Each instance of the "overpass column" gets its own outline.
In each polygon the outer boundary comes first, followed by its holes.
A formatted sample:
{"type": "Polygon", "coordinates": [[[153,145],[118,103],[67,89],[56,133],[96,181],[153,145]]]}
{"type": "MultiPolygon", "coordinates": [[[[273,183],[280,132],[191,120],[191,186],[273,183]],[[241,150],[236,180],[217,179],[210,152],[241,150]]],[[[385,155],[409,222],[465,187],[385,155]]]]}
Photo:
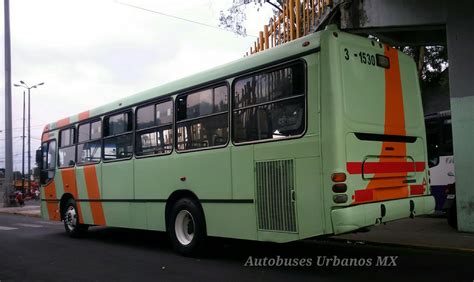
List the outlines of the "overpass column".
{"type": "Polygon", "coordinates": [[[469,232],[474,232],[474,27],[474,19],[471,14],[474,10],[474,3],[471,1],[449,1],[447,24],[446,23],[449,66],[450,96],[451,104],[453,135],[454,158],[456,185],[456,193],[458,221],[458,227],[460,231],[469,232]]]}

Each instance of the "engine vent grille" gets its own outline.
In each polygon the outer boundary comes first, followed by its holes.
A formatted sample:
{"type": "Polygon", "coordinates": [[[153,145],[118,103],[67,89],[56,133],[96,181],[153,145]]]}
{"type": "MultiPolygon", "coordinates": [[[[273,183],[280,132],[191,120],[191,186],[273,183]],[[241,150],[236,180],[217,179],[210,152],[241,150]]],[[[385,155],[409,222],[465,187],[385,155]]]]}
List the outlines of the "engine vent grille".
{"type": "Polygon", "coordinates": [[[257,206],[258,226],[260,230],[270,231],[291,232],[297,232],[297,228],[294,193],[294,167],[293,160],[277,160],[273,161],[256,162],[256,200],[257,206]]]}

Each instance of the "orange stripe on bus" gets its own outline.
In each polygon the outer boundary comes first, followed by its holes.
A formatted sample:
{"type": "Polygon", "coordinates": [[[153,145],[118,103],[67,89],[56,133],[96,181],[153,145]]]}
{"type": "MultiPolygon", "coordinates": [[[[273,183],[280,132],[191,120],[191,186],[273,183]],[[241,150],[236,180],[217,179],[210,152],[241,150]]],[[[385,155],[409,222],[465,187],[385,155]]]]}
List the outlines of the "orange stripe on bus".
{"type": "MultiPolygon", "coordinates": [[[[100,195],[98,182],[95,165],[84,166],[84,172],[87,190],[88,194],[88,198],[91,200],[96,200],[100,199],[100,195]]],[[[98,201],[91,201],[90,203],[94,224],[99,225],[106,225],[104,213],[102,203],[98,201]]]]}
{"type": "MultiPolygon", "coordinates": [[[[74,198],[75,199],[79,199],[78,191],[77,186],[75,170],[74,168],[65,168],[60,170],[63,182],[63,186],[65,194],[66,193],[70,193],[74,198]]],[[[78,213],[80,223],[84,223],[83,220],[83,216],[80,202],[76,201],[76,205],[78,213]]]]}
{"type": "Polygon", "coordinates": [[[46,127],[44,127],[42,136],[41,141],[43,142],[49,140],[49,135],[52,133],[43,133],[49,131],[50,127],[48,123],[47,125],[44,126],[46,127]]]}
{"type": "MultiPolygon", "coordinates": [[[[48,213],[48,217],[51,221],[52,220],[60,221],[60,215],[58,209],[59,209],[58,202],[48,201],[47,200],[46,205],[48,213]]],[[[57,200],[56,188],[54,180],[53,180],[47,184],[43,189],[44,195],[44,199],[49,200],[57,200]]]]}
{"type": "Polygon", "coordinates": [[[56,126],[57,128],[65,126],[69,124],[70,124],[70,120],[69,118],[66,118],[59,120],[56,122],[56,126]]]}
{"type": "Polygon", "coordinates": [[[393,48],[385,48],[385,55],[390,59],[390,68],[386,69],[385,70],[386,97],[385,102],[385,134],[390,135],[399,135],[404,136],[406,135],[405,124],[405,120],[403,98],[398,55],[397,49],[393,48]]]}
{"type": "Polygon", "coordinates": [[[79,113],[79,121],[85,120],[85,119],[89,118],[89,111],[84,111],[86,112],[79,113]]]}
{"type": "MultiPolygon", "coordinates": [[[[405,114],[399,62],[397,49],[385,46],[384,51],[384,55],[388,57],[390,61],[390,68],[385,69],[385,113],[384,134],[391,135],[406,136],[405,121],[405,114]]],[[[355,197],[354,203],[369,201],[376,201],[408,197],[408,185],[404,183],[407,173],[407,171],[398,173],[396,178],[393,174],[381,172],[376,173],[373,178],[368,184],[366,189],[373,189],[373,193],[368,193],[359,194],[359,197],[355,197]]],[[[400,162],[400,158],[390,158],[393,157],[406,156],[406,143],[398,142],[388,142],[383,142],[380,157],[380,163],[395,162],[400,162]],[[391,152],[383,149],[387,147],[392,147],[391,152]]]]}

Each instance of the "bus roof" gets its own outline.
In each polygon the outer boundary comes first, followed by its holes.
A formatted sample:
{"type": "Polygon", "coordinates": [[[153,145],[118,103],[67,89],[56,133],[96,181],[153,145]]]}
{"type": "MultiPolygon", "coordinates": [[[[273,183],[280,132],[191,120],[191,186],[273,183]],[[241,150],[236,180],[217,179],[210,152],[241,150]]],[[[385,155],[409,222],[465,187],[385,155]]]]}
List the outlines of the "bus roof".
{"type": "Polygon", "coordinates": [[[47,124],[44,129],[45,132],[67,126],[71,124],[97,116],[129,107],[145,101],[176,94],[195,88],[223,80],[229,77],[237,75],[245,71],[271,63],[286,59],[308,52],[313,52],[320,47],[320,38],[321,32],[317,32],[283,44],[277,47],[272,48],[225,64],[181,79],[161,85],[115,101],[81,113],[47,124]],[[310,43],[303,46],[305,40],[310,43]]]}

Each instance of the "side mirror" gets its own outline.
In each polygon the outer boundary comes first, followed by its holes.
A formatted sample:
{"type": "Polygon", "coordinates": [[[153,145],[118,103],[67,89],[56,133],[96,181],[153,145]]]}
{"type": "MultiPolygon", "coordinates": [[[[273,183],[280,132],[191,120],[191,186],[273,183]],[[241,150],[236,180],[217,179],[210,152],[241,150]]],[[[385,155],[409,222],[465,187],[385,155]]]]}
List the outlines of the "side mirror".
{"type": "Polygon", "coordinates": [[[43,150],[39,149],[37,150],[36,151],[36,163],[39,169],[41,170],[43,167],[43,156],[42,151],[43,150]]]}

